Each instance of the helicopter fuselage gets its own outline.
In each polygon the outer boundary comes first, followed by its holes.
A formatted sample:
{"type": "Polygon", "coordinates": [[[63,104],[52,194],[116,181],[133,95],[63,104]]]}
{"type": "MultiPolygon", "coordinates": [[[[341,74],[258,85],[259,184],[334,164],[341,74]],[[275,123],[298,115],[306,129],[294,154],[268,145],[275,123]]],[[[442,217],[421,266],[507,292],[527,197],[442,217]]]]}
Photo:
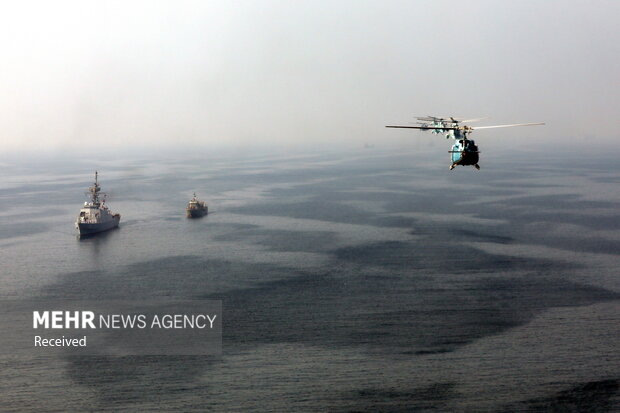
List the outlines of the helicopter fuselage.
{"type": "Polygon", "coordinates": [[[453,165],[477,165],[479,160],[479,153],[478,148],[474,141],[469,139],[459,139],[453,145],[450,152],[453,165]]]}

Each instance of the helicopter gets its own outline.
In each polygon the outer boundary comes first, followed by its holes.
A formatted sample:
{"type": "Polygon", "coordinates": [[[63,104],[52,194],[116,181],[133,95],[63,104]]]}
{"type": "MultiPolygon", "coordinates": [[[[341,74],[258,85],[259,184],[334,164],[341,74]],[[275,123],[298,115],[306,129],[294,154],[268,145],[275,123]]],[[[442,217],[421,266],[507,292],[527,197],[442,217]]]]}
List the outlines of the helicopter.
{"type": "Polygon", "coordinates": [[[416,117],[418,126],[387,125],[386,128],[407,128],[425,130],[429,130],[435,134],[445,134],[446,139],[451,138],[455,140],[450,151],[452,164],[449,169],[452,170],[458,165],[472,165],[475,169],[479,170],[479,152],[478,147],[473,140],[467,137],[473,130],[521,126],[525,126],[544,125],[544,123],[527,123],[502,125],[480,126],[474,127],[467,125],[462,125],[462,123],[473,122],[485,119],[486,118],[464,119],[452,117],[442,117],[426,116],[424,117],[416,117]]]}

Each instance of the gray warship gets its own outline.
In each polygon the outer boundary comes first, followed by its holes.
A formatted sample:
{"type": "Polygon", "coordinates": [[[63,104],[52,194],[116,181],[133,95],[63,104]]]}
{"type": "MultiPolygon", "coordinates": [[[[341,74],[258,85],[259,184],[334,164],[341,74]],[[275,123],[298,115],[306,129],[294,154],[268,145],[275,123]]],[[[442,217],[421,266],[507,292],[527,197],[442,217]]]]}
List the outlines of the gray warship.
{"type": "Polygon", "coordinates": [[[198,200],[195,193],[194,193],[193,198],[189,202],[186,209],[186,214],[187,218],[198,218],[208,214],[208,207],[205,202],[198,200]]]}
{"type": "Polygon", "coordinates": [[[88,235],[106,231],[110,229],[118,227],[120,220],[120,214],[111,212],[105,204],[105,194],[100,193],[100,187],[98,183],[98,172],[95,172],[95,181],[93,186],[89,187],[88,192],[90,196],[90,202],[85,202],[77,218],[75,226],[79,231],[79,235],[88,235]],[[103,195],[103,199],[100,203],[100,195],[103,195]]]}

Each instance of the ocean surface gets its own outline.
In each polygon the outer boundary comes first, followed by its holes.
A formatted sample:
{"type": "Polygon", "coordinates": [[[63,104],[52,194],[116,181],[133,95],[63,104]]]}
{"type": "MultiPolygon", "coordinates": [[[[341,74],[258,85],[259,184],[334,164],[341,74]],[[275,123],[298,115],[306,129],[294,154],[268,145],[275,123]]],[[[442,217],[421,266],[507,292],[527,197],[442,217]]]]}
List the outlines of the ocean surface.
{"type": "Polygon", "coordinates": [[[81,300],[217,299],[223,301],[223,352],[221,356],[46,357],[0,354],[0,411],[147,411],[514,412],[620,412],[620,165],[610,154],[483,152],[480,172],[465,166],[449,172],[447,154],[438,146],[429,151],[364,149],[351,152],[299,153],[156,154],[85,159],[66,156],[0,158],[0,299],[38,298],[81,300]],[[111,210],[122,213],[120,229],[84,239],[77,238],[74,223],[96,169],[111,210]],[[211,213],[203,219],[187,220],[183,211],[193,192],[208,202],[211,213]]]}

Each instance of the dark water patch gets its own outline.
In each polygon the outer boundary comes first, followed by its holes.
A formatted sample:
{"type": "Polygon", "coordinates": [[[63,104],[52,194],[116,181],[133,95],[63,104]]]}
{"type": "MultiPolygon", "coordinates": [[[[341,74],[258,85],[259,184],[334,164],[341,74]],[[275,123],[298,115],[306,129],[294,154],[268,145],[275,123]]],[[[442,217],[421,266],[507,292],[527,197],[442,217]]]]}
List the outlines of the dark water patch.
{"type": "Polygon", "coordinates": [[[505,407],[501,412],[506,413],[516,412],[533,413],[538,412],[561,413],[569,412],[600,413],[615,412],[620,411],[620,379],[610,379],[608,380],[595,381],[578,385],[568,390],[562,391],[554,395],[547,397],[534,399],[522,402],[505,407]]]}
{"type": "Polygon", "coordinates": [[[384,190],[376,191],[366,183],[356,187],[351,185],[346,180],[341,187],[332,182],[330,187],[325,188],[321,185],[317,184],[314,192],[308,192],[307,186],[290,188],[283,190],[277,190],[277,197],[283,199],[287,196],[307,195],[309,194],[313,196],[312,202],[319,203],[327,201],[337,203],[342,203],[348,201],[360,201],[365,202],[370,201],[383,203],[385,210],[391,213],[408,212],[449,213],[476,213],[481,207],[476,204],[461,204],[467,201],[475,201],[479,195],[512,195],[522,193],[518,191],[485,189],[473,191],[469,188],[430,189],[426,188],[422,190],[396,184],[387,177],[385,183],[376,185],[384,190]],[[359,188],[359,191],[347,191],[352,188],[359,188]]]}
{"type": "Polygon", "coordinates": [[[614,215],[592,215],[585,212],[582,214],[569,212],[571,213],[563,213],[559,215],[555,214],[541,214],[537,217],[535,216],[529,218],[540,218],[540,220],[548,222],[555,222],[568,223],[583,226],[593,230],[616,230],[620,229],[620,214],[614,215]]]}
{"type": "Polygon", "coordinates": [[[369,222],[373,225],[381,227],[400,228],[409,228],[413,227],[418,224],[420,220],[416,218],[405,217],[399,216],[387,216],[385,217],[379,216],[374,218],[369,222]]]}
{"type": "Polygon", "coordinates": [[[437,349],[435,350],[420,350],[413,352],[404,352],[401,354],[407,354],[424,355],[428,355],[446,353],[452,351],[449,349],[437,349]]]}
{"type": "Polygon", "coordinates": [[[514,197],[507,201],[512,206],[542,206],[547,210],[553,210],[560,214],[567,209],[578,209],[586,211],[592,208],[611,208],[619,206],[617,202],[607,201],[595,201],[582,199],[580,195],[576,194],[564,194],[560,195],[534,195],[518,197],[514,197]]]}
{"type": "Polygon", "coordinates": [[[384,267],[393,270],[398,268],[411,271],[415,270],[436,268],[437,262],[433,259],[427,259],[429,253],[435,256],[442,253],[442,248],[430,250],[429,245],[422,242],[414,244],[410,242],[394,241],[385,241],[350,247],[343,247],[338,249],[333,252],[337,260],[341,260],[353,262],[358,265],[384,267]]]}
{"type": "MultiPolygon", "coordinates": [[[[44,192],[46,196],[54,196],[54,192],[62,193],[65,192],[70,188],[77,188],[81,183],[59,183],[55,181],[46,182],[37,181],[35,182],[25,183],[14,187],[6,188],[0,188],[0,198],[10,198],[12,202],[18,202],[25,199],[23,198],[37,197],[35,196],[41,197],[36,193],[44,192]]],[[[84,183],[82,192],[84,192],[91,183],[84,183]]]]}
{"type": "Polygon", "coordinates": [[[354,207],[337,203],[324,199],[294,203],[265,203],[233,208],[228,211],[239,214],[256,215],[279,216],[301,219],[309,219],[341,223],[360,224],[367,224],[375,215],[354,207]]]}
{"type": "Polygon", "coordinates": [[[225,348],[252,346],[269,343],[295,342],[328,347],[360,347],[372,352],[392,354],[409,354],[419,352],[441,352],[450,351],[483,337],[499,333],[531,321],[536,315],[552,307],[587,305],[602,301],[620,299],[620,295],[603,289],[576,284],[555,278],[523,278],[456,280],[448,285],[436,284],[433,278],[417,277],[413,274],[395,274],[391,277],[355,276],[334,271],[321,274],[311,273],[265,283],[252,288],[227,292],[207,297],[223,299],[225,312],[224,337],[225,348]]]}
{"type": "MultiPolygon", "coordinates": [[[[243,286],[250,286],[267,279],[290,277],[290,270],[265,264],[251,264],[192,256],[173,256],[105,269],[75,272],[62,275],[58,282],[47,287],[40,295],[47,298],[108,299],[150,299],[156,297],[182,298],[189,299],[243,286]]],[[[97,237],[93,242],[100,242],[97,237]]]]}
{"type": "Polygon", "coordinates": [[[214,239],[218,241],[233,242],[240,241],[249,242],[270,248],[271,250],[285,252],[323,252],[333,248],[337,245],[337,234],[332,232],[322,231],[302,231],[270,230],[255,226],[251,226],[250,228],[240,229],[236,231],[230,231],[224,234],[215,236],[214,239]]]}
{"type": "MultiPolygon", "coordinates": [[[[534,223],[559,224],[569,224],[582,226],[592,230],[615,230],[620,229],[620,214],[601,214],[591,213],[586,209],[581,212],[569,212],[562,210],[547,210],[544,205],[539,208],[517,209],[505,209],[499,204],[492,209],[479,208],[478,215],[480,218],[491,219],[500,219],[509,221],[510,225],[518,229],[522,226],[534,223]]],[[[533,231],[531,235],[541,236],[537,231],[533,231]]],[[[567,209],[572,208],[567,205],[567,209]]]]}
{"type": "MultiPolygon", "coordinates": [[[[238,187],[244,187],[258,185],[289,184],[293,182],[304,183],[300,188],[308,193],[312,193],[318,190],[323,191],[327,189],[340,189],[363,182],[373,182],[377,176],[379,181],[383,183],[381,176],[386,171],[385,167],[379,166],[353,167],[349,165],[333,164],[318,168],[311,166],[306,168],[302,167],[267,170],[251,167],[246,171],[230,171],[224,176],[218,176],[217,181],[221,183],[225,182],[230,189],[232,183],[239,183],[238,187]]],[[[290,193],[285,188],[272,191],[271,195],[286,195],[290,193]]]]}
{"type": "Polygon", "coordinates": [[[225,230],[228,232],[239,232],[243,233],[244,231],[248,231],[253,229],[257,229],[262,228],[257,225],[237,223],[231,223],[213,222],[209,223],[209,228],[216,230],[225,230]]]}
{"type": "MultiPolygon", "coordinates": [[[[163,217],[162,220],[171,222],[180,221],[187,219],[188,218],[184,215],[181,215],[181,213],[179,213],[179,216],[175,216],[163,217]]],[[[198,218],[202,218],[204,217],[200,217],[198,218]]]]}
{"type": "MultiPolygon", "coordinates": [[[[503,181],[492,181],[488,183],[489,186],[494,187],[504,187],[508,186],[519,189],[544,188],[556,188],[560,185],[552,183],[547,184],[543,183],[528,182],[524,180],[520,180],[516,182],[514,181],[501,182],[503,181]]],[[[507,194],[513,194],[522,193],[522,190],[513,190],[505,193],[507,194]]]]}
{"type": "Polygon", "coordinates": [[[121,220],[119,225],[119,229],[123,227],[128,227],[139,224],[144,221],[144,220],[133,218],[124,218],[124,215],[121,214],[121,220]]]}
{"type": "Polygon", "coordinates": [[[36,234],[41,233],[47,232],[50,227],[51,226],[42,222],[38,222],[26,221],[27,222],[13,223],[0,223],[0,239],[8,239],[16,237],[28,236],[36,234]]]}
{"type": "Polygon", "coordinates": [[[398,297],[393,290],[390,297],[394,305],[382,302],[380,310],[350,316],[358,328],[349,335],[350,341],[370,345],[386,344],[396,352],[420,355],[452,351],[483,337],[496,334],[529,322],[537,315],[549,308],[555,307],[588,305],[596,302],[619,299],[620,295],[607,290],[554,280],[541,279],[532,281],[519,278],[504,279],[483,279],[472,282],[455,282],[452,288],[436,289],[426,289],[422,286],[398,297]]]}
{"type": "Polygon", "coordinates": [[[0,189],[0,210],[28,208],[37,205],[51,206],[50,209],[59,210],[53,206],[56,206],[74,202],[76,206],[76,215],[83,202],[87,199],[84,193],[88,185],[84,187],[79,187],[74,184],[54,184],[44,185],[26,185],[16,189],[0,189]]]}
{"type": "Polygon", "coordinates": [[[292,278],[264,283],[253,288],[233,291],[206,297],[223,300],[225,317],[223,332],[224,348],[254,347],[259,344],[269,343],[300,342],[318,343],[329,346],[343,341],[347,331],[338,327],[346,321],[351,299],[346,297],[345,292],[346,287],[343,281],[324,274],[309,274],[292,278]]]}
{"type": "Polygon", "coordinates": [[[589,179],[595,182],[604,183],[620,183],[620,177],[602,177],[590,176],[589,179]]]}
{"type": "Polygon", "coordinates": [[[313,199],[298,203],[265,203],[241,207],[233,210],[238,213],[259,215],[282,216],[349,223],[369,223],[373,225],[390,227],[411,226],[416,220],[401,218],[400,222],[394,218],[387,218],[344,204],[345,201],[370,201],[382,203],[385,211],[390,213],[425,212],[436,214],[474,214],[482,218],[497,218],[516,223],[528,223],[535,217],[531,214],[544,214],[554,222],[567,222],[572,218],[562,212],[569,208],[577,209],[608,208],[615,207],[617,203],[602,201],[584,201],[577,195],[519,196],[506,201],[476,202],[480,196],[508,196],[522,193],[522,190],[502,189],[483,187],[472,189],[470,185],[447,189],[433,188],[421,190],[398,186],[401,181],[395,181],[389,176],[378,176],[387,181],[377,187],[396,190],[396,192],[382,191],[374,191],[368,183],[355,185],[348,180],[324,182],[311,185],[303,185],[290,188],[274,190],[272,194],[282,200],[289,196],[311,195],[313,199]],[[359,191],[348,191],[356,187],[359,191]],[[368,192],[362,189],[369,188],[368,192]]]}
{"type": "Polygon", "coordinates": [[[518,307],[539,311],[551,307],[582,306],[607,301],[620,300],[620,294],[603,288],[570,282],[559,278],[551,278],[540,276],[538,277],[520,278],[515,280],[502,278],[482,278],[472,287],[476,294],[487,296],[491,302],[501,303],[512,302],[518,307]]]}
{"type": "Polygon", "coordinates": [[[400,412],[439,411],[446,411],[448,401],[457,396],[455,389],[455,383],[447,382],[443,382],[408,390],[400,389],[391,389],[371,388],[358,390],[352,393],[342,394],[342,400],[351,400],[351,405],[345,408],[334,410],[345,412],[391,412],[396,413],[400,412]]]}
{"type": "Polygon", "coordinates": [[[291,203],[263,203],[233,208],[229,210],[229,212],[248,215],[259,215],[288,217],[299,219],[308,219],[332,222],[363,225],[369,225],[382,227],[403,228],[412,227],[417,221],[417,219],[407,217],[391,216],[385,216],[324,198],[322,199],[291,203]]]}
{"type": "Polygon", "coordinates": [[[428,238],[409,242],[397,241],[390,241],[365,244],[358,246],[340,248],[332,252],[337,259],[356,263],[358,265],[383,267],[392,271],[397,270],[408,272],[422,270],[430,273],[447,274],[470,273],[481,274],[502,271],[546,271],[552,269],[568,268],[568,265],[548,260],[524,258],[490,254],[475,248],[464,245],[441,242],[428,238]]]}
{"type": "MultiPolygon", "coordinates": [[[[386,191],[403,191],[402,183],[405,174],[395,172],[391,175],[390,172],[372,176],[362,173],[359,175],[342,175],[334,174],[324,181],[306,183],[302,185],[284,188],[275,188],[269,191],[270,195],[277,199],[285,199],[291,196],[306,195],[318,198],[327,196],[335,200],[357,200],[359,199],[370,200],[380,199],[380,194],[386,194],[386,191]],[[371,189],[367,192],[364,191],[365,188],[382,188],[381,193],[371,189]],[[350,191],[354,189],[357,191],[350,191]],[[368,195],[366,198],[364,194],[368,195]]],[[[413,192],[409,186],[405,190],[413,192]]]]}
{"type": "MultiPolygon", "coordinates": [[[[88,388],[97,395],[97,406],[92,406],[88,409],[123,410],[134,404],[140,404],[162,398],[166,399],[175,398],[175,394],[182,394],[193,393],[197,395],[204,394],[209,390],[197,379],[220,359],[207,356],[147,356],[101,357],[70,356],[66,358],[67,364],[67,374],[71,380],[80,385],[88,388]]],[[[196,402],[201,400],[197,397],[196,402]]]]}
{"type": "Polygon", "coordinates": [[[316,199],[320,199],[326,197],[334,201],[384,201],[388,198],[406,199],[410,199],[414,196],[416,191],[409,189],[405,191],[399,186],[389,182],[389,178],[377,187],[382,189],[378,190],[366,182],[361,186],[352,186],[346,180],[340,181],[329,181],[303,185],[286,188],[275,188],[269,192],[276,199],[285,199],[292,196],[307,195],[316,199]]]}
{"type": "Polygon", "coordinates": [[[391,196],[383,198],[386,200],[385,209],[393,213],[406,213],[410,212],[438,214],[452,214],[456,213],[467,214],[477,213],[480,208],[473,205],[456,205],[460,202],[472,199],[466,195],[462,197],[454,193],[449,196],[445,194],[441,193],[434,195],[428,192],[424,194],[416,194],[409,199],[401,197],[400,199],[391,196]]]}
{"type": "Polygon", "coordinates": [[[470,230],[462,229],[455,229],[451,231],[457,239],[461,241],[465,241],[487,242],[501,244],[511,244],[515,242],[514,238],[507,236],[498,235],[491,233],[487,232],[470,230]]]}
{"type": "Polygon", "coordinates": [[[534,245],[542,245],[564,250],[585,253],[596,253],[616,255],[620,255],[620,241],[604,239],[597,237],[592,238],[590,237],[586,238],[579,236],[581,235],[576,233],[574,237],[541,237],[533,242],[534,245]]]}
{"type": "MultiPolygon", "coordinates": [[[[0,217],[0,221],[8,221],[12,222],[19,221],[30,218],[40,218],[41,216],[37,213],[25,213],[22,211],[16,210],[14,207],[14,212],[0,217]]],[[[45,206],[45,210],[46,216],[52,216],[66,214],[65,210],[46,205],[45,206]]],[[[4,211],[8,210],[9,205],[6,205],[6,208],[0,208],[0,211],[4,211]]],[[[35,205],[41,206],[41,202],[35,205]]],[[[33,205],[31,203],[30,207],[34,206],[33,205]]],[[[79,204],[77,209],[79,209],[79,204]]]]}

